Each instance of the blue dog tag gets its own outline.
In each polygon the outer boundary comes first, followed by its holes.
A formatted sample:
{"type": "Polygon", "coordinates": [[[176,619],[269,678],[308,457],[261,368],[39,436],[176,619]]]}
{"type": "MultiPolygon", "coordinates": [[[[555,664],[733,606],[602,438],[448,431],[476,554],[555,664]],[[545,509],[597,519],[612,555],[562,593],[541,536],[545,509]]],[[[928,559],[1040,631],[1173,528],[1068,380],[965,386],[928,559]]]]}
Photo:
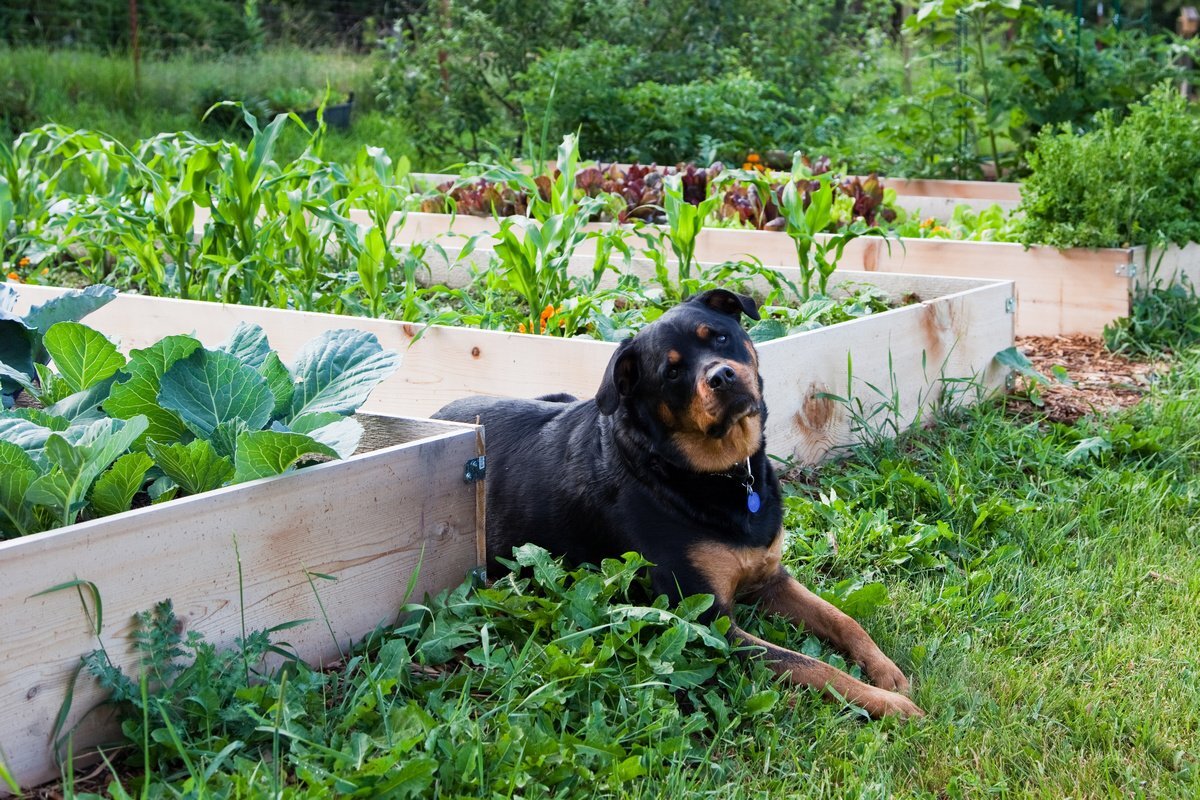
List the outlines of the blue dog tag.
{"type": "Polygon", "coordinates": [[[761,500],[759,494],[754,491],[750,491],[747,497],[747,507],[752,514],[758,512],[761,507],[761,500]]]}

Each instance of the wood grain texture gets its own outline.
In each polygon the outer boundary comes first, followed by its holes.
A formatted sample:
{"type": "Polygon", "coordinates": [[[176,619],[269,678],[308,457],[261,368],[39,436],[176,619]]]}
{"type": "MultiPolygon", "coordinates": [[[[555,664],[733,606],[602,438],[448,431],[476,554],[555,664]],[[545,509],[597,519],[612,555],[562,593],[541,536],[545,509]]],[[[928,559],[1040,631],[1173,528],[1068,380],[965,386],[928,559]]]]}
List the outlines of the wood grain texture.
{"type": "MultiPolygon", "coordinates": [[[[203,632],[208,641],[226,648],[242,635],[242,613],[249,632],[297,620],[311,620],[278,636],[310,663],[329,663],[379,625],[394,621],[405,599],[406,584],[416,572],[415,598],[458,584],[477,564],[476,488],[463,483],[462,465],[477,453],[475,427],[423,422],[413,429],[395,425],[395,445],[348,459],[14,540],[0,543],[0,611],[6,623],[0,659],[0,749],[21,785],[28,786],[56,777],[49,737],[69,679],[81,656],[103,644],[113,661],[135,675],[136,658],[130,647],[132,616],[169,597],[186,629],[203,632]],[[36,597],[49,587],[76,579],[95,582],[102,598],[104,617],[100,639],[91,632],[79,595],[73,589],[36,597]],[[336,581],[308,577],[305,571],[335,576],[336,581]],[[244,576],[239,587],[238,558],[244,576]]],[[[90,677],[80,676],[68,726],[103,698],[90,677]]],[[[113,733],[98,718],[78,730],[75,750],[103,741],[113,733]]]]}
{"type": "MultiPolygon", "coordinates": [[[[943,377],[959,380],[976,379],[987,389],[997,388],[1004,378],[992,357],[1013,343],[1013,316],[1005,309],[1013,284],[975,279],[847,272],[841,278],[877,284],[895,300],[914,293],[922,302],[849,322],[768,342],[760,346],[771,418],[768,440],[770,452],[812,463],[822,459],[833,444],[845,444],[844,430],[831,422],[833,433],[814,423],[797,428],[785,422],[797,415],[821,415],[812,403],[814,390],[846,396],[847,355],[853,359],[855,379],[881,387],[895,380],[906,403],[900,416],[912,422],[919,398],[932,398],[943,377]]],[[[85,320],[111,336],[126,330],[125,346],[144,346],[169,333],[195,328],[206,342],[222,340],[238,318],[261,325],[286,360],[297,346],[324,329],[354,326],[377,333],[386,347],[400,347],[404,357],[400,371],[375,389],[365,411],[426,416],[452,400],[473,394],[527,398],[557,391],[593,397],[616,344],[605,342],[431,326],[409,348],[405,345],[420,328],[407,323],[123,295],[85,320]]],[[[31,286],[21,294],[21,304],[47,299],[62,290],[31,286]]],[[[798,272],[783,268],[795,280],[798,272]]]]}

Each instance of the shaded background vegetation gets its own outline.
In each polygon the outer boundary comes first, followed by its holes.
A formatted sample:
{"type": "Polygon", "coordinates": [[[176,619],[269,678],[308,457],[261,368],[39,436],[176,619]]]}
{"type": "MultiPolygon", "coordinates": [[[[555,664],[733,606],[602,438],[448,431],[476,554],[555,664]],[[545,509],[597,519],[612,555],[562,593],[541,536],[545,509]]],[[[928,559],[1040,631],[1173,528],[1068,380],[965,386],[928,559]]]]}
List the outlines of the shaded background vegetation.
{"type": "Polygon", "coordinates": [[[199,125],[202,114],[217,99],[241,100],[262,116],[315,106],[328,89],[331,103],[355,96],[356,127],[329,142],[334,158],[364,142],[403,151],[424,169],[497,155],[545,157],[564,132],[580,129],[586,155],[607,159],[673,162],[690,159],[739,163],[750,152],[824,152],[856,169],[922,176],[981,177],[987,174],[1023,175],[1032,139],[1047,124],[1089,129],[1097,112],[1110,108],[1118,117],[1159,80],[1187,78],[1189,45],[1171,31],[1179,3],[1129,3],[1087,7],[1082,25],[1072,3],[940,0],[927,6],[893,0],[770,0],[752,4],[727,2],[671,3],[660,0],[322,0],[170,0],[138,4],[143,79],[135,86],[128,63],[130,29],[128,0],[0,1],[0,123],[10,136],[48,120],[105,130],[125,139],[199,125]]]}

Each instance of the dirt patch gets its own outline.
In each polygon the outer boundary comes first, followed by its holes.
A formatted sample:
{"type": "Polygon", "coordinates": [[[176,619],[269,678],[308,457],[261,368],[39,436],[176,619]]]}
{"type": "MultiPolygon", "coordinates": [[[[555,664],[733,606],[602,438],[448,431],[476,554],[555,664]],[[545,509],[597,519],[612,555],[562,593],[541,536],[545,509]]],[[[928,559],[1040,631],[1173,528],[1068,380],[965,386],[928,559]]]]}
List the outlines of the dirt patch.
{"type": "Polygon", "coordinates": [[[1009,408],[1018,412],[1044,414],[1052,421],[1071,423],[1086,415],[1127,407],[1137,403],[1157,376],[1167,369],[1165,362],[1134,361],[1108,351],[1100,338],[1081,335],[1047,337],[1017,337],[1017,348],[1029,358],[1036,370],[1052,379],[1052,384],[1036,387],[1043,405],[1039,408],[1028,399],[1028,380],[1018,377],[1015,392],[1008,400],[1009,408]],[[1062,367],[1073,383],[1054,382],[1056,367],[1062,367]]]}

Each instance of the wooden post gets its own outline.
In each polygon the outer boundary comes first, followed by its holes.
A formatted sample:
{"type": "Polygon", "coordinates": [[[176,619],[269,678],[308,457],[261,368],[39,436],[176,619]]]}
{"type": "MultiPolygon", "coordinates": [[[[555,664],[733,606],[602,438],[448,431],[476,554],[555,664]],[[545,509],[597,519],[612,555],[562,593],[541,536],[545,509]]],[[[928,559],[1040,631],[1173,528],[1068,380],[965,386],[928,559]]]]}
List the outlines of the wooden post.
{"type": "MultiPolygon", "coordinates": [[[[1181,8],[1177,22],[1177,34],[1184,39],[1194,38],[1200,30],[1200,13],[1195,6],[1186,6],[1181,8]]],[[[1185,79],[1181,83],[1181,94],[1188,99],[1194,99],[1194,90],[1190,82],[1185,79]]],[[[1187,56],[1182,56],[1179,61],[1180,65],[1189,68],[1194,66],[1193,59],[1187,56]]]]}

